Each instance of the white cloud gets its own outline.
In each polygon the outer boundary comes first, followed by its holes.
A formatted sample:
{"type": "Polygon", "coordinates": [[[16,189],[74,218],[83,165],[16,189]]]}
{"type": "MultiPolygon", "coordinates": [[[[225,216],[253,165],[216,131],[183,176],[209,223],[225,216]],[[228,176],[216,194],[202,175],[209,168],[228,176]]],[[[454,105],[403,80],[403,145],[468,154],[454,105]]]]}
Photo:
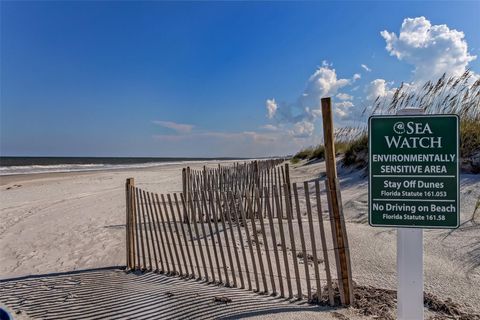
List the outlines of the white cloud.
{"type": "Polygon", "coordinates": [[[335,115],[336,115],[342,119],[348,119],[352,112],[352,107],[353,109],[354,105],[351,101],[341,101],[343,102],[338,102],[333,105],[334,106],[333,111],[335,115]]]}
{"type": "Polygon", "coordinates": [[[457,76],[462,74],[466,69],[470,61],[476,59],[476,56],[470,55],[468,51],[468,45],[464,38],[464,33],[450,28],[446,24],[438,25],[432,25],[431,22],[423,17],[409,18],[404,19],[398,37],[394,32],[382,31],[381,34],[386,42],[386,49],[391,55],[414,66],[415,81],[422,82],[438,78],[444,73],[457,76]]]}
{"type": "MultiPolygon", "coordinates": [[[[351,100],[353,97],[345,93],[338,92],[343,88],[350,85],[361,77],[359,74],[355,74],[350,78],[339,78],[335,70],[330,63],[323,61],[321,66],[309,77],[304,91],[295,102],[290,104],[284,103],[277,104],[274,99],[270,99],[266,100],[267,117],[270,119],[275,118],[277,125],[280,124],[282,128],[276,127],[281,131],[286,132],[291,136],[304,139],[314,137],[315,125],[316,119],[321,116],[321,98],[331,96],[335,96],[341,100],[351,100]]],[[[341,111],[350,112],[346,104],[340,105],[341,111]]]]}
{"type": "Polygon", "coordinates": [[[353,96],[345,93],[340,93],[336,95],[337,98],[341,100],[352,100],[353,98],[353,96]]]}
{"type": "Polygon", "coordinates": [[[274,99],[268,99],[266,100],[267,116],[270,120],[271,119],[274,117],[278,108],[278,106],[274,99]]]}
{"type": "Polygon", "coordinates": [[[329,68],[333,66],[333,63],[329,63],[327,60],[323,60],[322,63],[322,67],[326,67],[329,68]]]}
{"type": "Polygon", "coordinates": [[[373,71],[365,64],[361,64],[361,66],[365,71],[369,72],[373,71]]]}
{"type": "Polygon", "coordinates": [[[382,79],[376,79],[372,81],[371,81],[369,85],[366,87],[367,101],[373,102],[377,97],[383,98],[387,98],[392,97],[395,91],[395,88],[390,88],[391,83],[386,82],[386,80],[382,79]]]}
{"type": "Polygon", "coordinates": [[[340,118],[341,119],[347,118],[348,114],[346,111],[340,108],[335,108],[334,110],[334,114],[340,118]]]}
{"type": "Polygon", "coordinates": [[[234,132],[212,131],[205,131],[203,132],[194,132],[180,135],[176,134],[162,134],[151,136],[157,145],[161,149],[180,156],[197,157],[227,156],[240,157],[255,157],[269,155],[286,155],[296,152],[303,147],[317,143],[310,138],[304,138],[300,139],[292,138],[289,132],[283,131],[276,131],[262,132],[252,131],[234,132]]]}
{"type": "Polygon", "coordinates": [[[293,127],[293,129],[289,131],[292,136],[298,138],[304,138],[312,136],[314,131],[314,124],[311,122],[307,121],[303,121],[297,122],[293,127]]]}
{"type": "Polygon", "coordinates": [[[324,97],[334,95],[341,88],[349,84],[351,80],[345,79],[338,79],[337,77],[336,70],[330,67],[325,65],[321,67],[310,76],[304,96],[312,96],[318,100],[324,97]]]}
{"type": "Polygon", "coordinates": [[[334,104],[336,107],[343,108],[349,108],[354,106],[354,104],[350,101],[341,101],[343,102],[339,102],[334,104]]]}
{"type": "MultiPolygon", "coordinates": [[[[209,131],[204,132],[190,133],[181,135],[165,134],[154,135],[153,138],[159,141],[168,141],[172,142],[177,141],[183,141],[190,140],[198,138],[214,138],[233,141],[233,140],[245,138],[253,138],[255,139],[263,135],[252,131],[236,132],[209,131]]],[[[266,134],[264,134],[263,137],[267,138],[269,136],[266,134]]]]}
{"type": "Polygon", "coordinates": [[[191,132],[194,126],[189,124],[184,124],[176,123],[171,121],[167,121],[155,120],[157,121],[153,121],[153,123],[161,126],[167,128],[171,129],[179,133],[187,133],[191,132]]]}
{"type": "Polygon", "coordinates": [[[265,130],[270,131],[277,131],[279,128],[276,126],[271,124],[267,124],[262,126],[259,128],[265,130]]]}
{"type": "MultiPolygon", "coordinates": [[[[309,77],[305,89],[295,102],[287,103],[276,103],[274,99],[266,100],[267,114],[268,119],[275,118],[278,133],[283,132],[304,141],[312,141],[315,137],[315,125],[320,124],[316,121],[321,115],[321,98],[328,96],[335,97],[333,104],[333,110],[337,126],[356,124],[365,118],[364,109],[371,109],[373,103],[377,97],[388,100],[392,97],[396,89],[394,83],[380,78],[372,81],[364,86],[365,97],[357,100],[353,95],[357,96],[354,91],[358,92],[361,75],[357,73],[347,78],[340,78],[330,62],[323,61],[321,66],[309,77]],[[351,91],[346,90],[348,86],[352,86],[351,91]]],[[[445,25],[433,25],[424,17],[404,19],[399,33],[384,31],[380,33],[386,42],[386,48],[389,53],[396,58],[413,66],[414,75],[413,82],[403,84],[410,87],[416,84],[423,84],[424,81],[438,78],[444,73],[451,75],[458,75],[463,73],[468,67],[469,62],[477,58],[468,52],[468,45],[462,32],[452,29],[445,25]]],[[[365,64],[359,64],[363,72],[372,72],[371,68],[365,64]]]]}
{"type": "Polygon", "coordinates": [[[353,103],[347,100],[352,100],[353,96],[343,92],[338,92],[343,88],[350,85],[362,77],[358,74],[354,74],[350,79],[338,79],[335,69],[331,68],[331,66],[322,66],[310,79],[310,86],[307,86],[306,94],[311,96],[310,92],[316,92],[316,104],[312,103],[308,105],[312,107],[307,109],[306,110],[311,117],[306,119],[311,122],[321,116],[321,110],[320,101],[322,97],[329,96],[334,96],[343,102],[334,103],[333,108],[334,115],[338,116],[337,120],[349,120],[355,112],[353,103]],[[317,90],[307,90],[311,89],[313,84],[315,84],[317,90]]]}

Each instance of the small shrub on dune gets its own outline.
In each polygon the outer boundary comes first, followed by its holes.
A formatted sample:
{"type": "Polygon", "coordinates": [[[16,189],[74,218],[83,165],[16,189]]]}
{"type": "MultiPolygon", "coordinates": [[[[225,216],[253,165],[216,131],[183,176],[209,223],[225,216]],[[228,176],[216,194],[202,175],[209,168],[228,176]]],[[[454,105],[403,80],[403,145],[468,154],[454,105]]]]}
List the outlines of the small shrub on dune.
{"type": "Polygon", "coordinates": [[[318,159],[324,159],[325,155],[325,150],[323,145],[319,145],[313,149],[309,157],[309,160],[318,159]]]}
{"type": "Polygon", "coordinates": [[[291,160],[290,160],[292,164],[296,164],[302,160],[324,159],[325,153],[324,147],[323,145],[319,145],[315,147],[311,147],[303,149],[293,156],[291,160]]]}
{"type": "Polygon", "coordinates": [[[346,152],[346,151],[349,147],[351,143],[351,141],[339,141],[335,142],[335,150],[336,154],[342,154],[346,152]]]}
{"type": "Polygon", "coordinates": [[[471,155],[476,152],[480,152],[480,119],[466,118],[468,119],[462,119],[460,125],[460,136],[461,144],[460,149],[461,157],[467,157],[471,155]]]}
{"type": "Polygon", "coordinates": [[[460,156],[462,159],[462,170],[473,173],[480,173],[480,119],[470,118],[465,118],[460,120],[460,156]]]}
{"type": "Polygon", "coordinates": [[[303,160],[306,159],[308,159],[313,151],[313,149],[311,148],[307,148],[300,151],[300,152],[295,155],[295,157],[296,157],[303,160]]]}
{"type": "Polygon", "coordinates": [[[345,147],[344,155],[342,159],[343,166],[351,166],[353,165],[359,168],[367,167],[368,161],[368,138],[367,134],[363,134],[348,143],[345,147]]]}
{"type": "Polygon", "coordinates": [[[293,164],[297,163],[302,160],[309,159],[310,155],[312,154],[313,150],[312,148],[307,148],[301,150],[292,157],[291,161],[293,164]]]}
{"type": "Polygon", "coordinates": [[[290,160],[291,164],[296,164],[300,162],[300,159],[298,158],[292,157],[290,160]]]}

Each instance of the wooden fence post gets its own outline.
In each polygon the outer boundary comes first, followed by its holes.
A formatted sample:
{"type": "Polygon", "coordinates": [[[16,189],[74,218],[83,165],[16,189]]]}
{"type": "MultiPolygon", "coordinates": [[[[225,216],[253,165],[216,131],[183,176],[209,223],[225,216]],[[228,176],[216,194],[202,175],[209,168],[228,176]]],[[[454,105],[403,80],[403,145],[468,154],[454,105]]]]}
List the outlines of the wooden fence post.
{"type": "Polygon", "coordinates": [[[185,196],[186,192],[186,168],[182,168],[182,192],[185,196]]]}
{"type": "Polygon", "coordinates": [[[287,184],[288,188],[288,193],[290,197],[291,200],[292,196],[291,198],[292,193],[291,190],[291,186],[289,170],[289,164],[287,163],[285,163],[285,183],[287,184]]]}
{"type": "Polygon", "coordinates": [[[208,190],[207,175],[206,167],[204,164],[202,173],[203,175],[203,190],[208,190]]]}
{"type": "Polygon", "coordinates": [[[186,186],[184,196],[185,200],[187,204],[186,210],[184,212],[184,222],[186,221],[190,221],[192,220],[190,216],[190,206],[188,205],[191,200],[190,195],[192,186],[191,185],[192,181],[191,180],[191,172],[190,167],[187,167],[186,170],[186,177],[185,182],[186,180],[186,186]]]}
{"type": "Polygon", "coordinates": [[[126,230],[125,228],[126,234],[126,263],[127,269],[134,269],[134,264],[132,256],[133,249],[134,251],[133,237],[132,233],[133,229],[132,221],[133,211],[132,199],[131,190],[134,185],[134,178],[127,178],[126,183],[126,230]]]}
{"type": "Polygon", "coordinates": [[[333,233],[337,243],[336,255],[340,264],[337,268],[338,280],[342,282],[343,296],[344,298],[342,302],[345,305],[350,305],[353,301],[353,291],[351,275],[351,264],[349,252],[347,235],[344,223],[340,220],[344,219],[341,203],[339,203],[340,198],[340,191],[337,187],[337,175],[335,157],[334,135],[331,105],[331,98],[321,98],[324,137],[325,157],[327,181],[329,192],[327,194],[330,200],[335,232],[333,233]]]}
{"type": "Polygon", "coordinates": [[[259,181],[260,183],[259,176],[259,164],[257,160],[255,160],[254,163],[254,178],[255,182],[254,182],[257,186],[258,188],[259,181]]]}

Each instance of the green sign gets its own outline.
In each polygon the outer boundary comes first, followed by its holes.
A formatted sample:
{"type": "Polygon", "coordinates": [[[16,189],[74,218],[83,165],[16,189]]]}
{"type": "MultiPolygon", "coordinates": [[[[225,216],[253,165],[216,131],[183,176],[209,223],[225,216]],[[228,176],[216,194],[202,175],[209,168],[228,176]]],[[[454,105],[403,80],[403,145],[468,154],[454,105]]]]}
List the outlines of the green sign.
{"type": "Polygon", "coordinates": [[[459,120],[457,115],[413,115],[398,116],[372,116],[369,120],[369,225],[377,227],[457,228],[459,223],[459,120]]]}

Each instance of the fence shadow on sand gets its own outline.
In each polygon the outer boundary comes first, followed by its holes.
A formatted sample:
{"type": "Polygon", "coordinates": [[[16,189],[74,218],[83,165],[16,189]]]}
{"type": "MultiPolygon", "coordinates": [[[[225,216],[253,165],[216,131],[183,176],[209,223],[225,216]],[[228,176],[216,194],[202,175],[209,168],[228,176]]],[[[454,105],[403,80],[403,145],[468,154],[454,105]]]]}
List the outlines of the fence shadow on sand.
{"type": "Polygon", "coordinates": [[[53,319],[218,319],[234,319],[254,317],[269,314],[273,316],[283,314],[286,318],[303,313],[324,312],[325,316],[333,308],[309,305],[305,301],[289,302],[287,300],[270,296],[263,296],[239,289],[220,286],[199,281],[194,281],[154,273],[126,272],[117,266],[112,268],[93,269],[69,272],[30,276],[0,281],[0,301],[7,305],[14,315],[26,315],[32,318],[53,319]]]}

